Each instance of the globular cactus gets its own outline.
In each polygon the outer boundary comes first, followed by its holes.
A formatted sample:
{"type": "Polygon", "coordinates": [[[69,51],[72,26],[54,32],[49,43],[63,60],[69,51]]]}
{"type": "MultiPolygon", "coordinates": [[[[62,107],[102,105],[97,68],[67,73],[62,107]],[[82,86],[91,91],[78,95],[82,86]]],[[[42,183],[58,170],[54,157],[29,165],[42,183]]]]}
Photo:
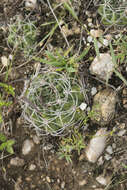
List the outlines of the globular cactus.
{"type": "Polygon", "coordinates": [[[80,84],[79,84],[78,80],[69,77],[67,74],[58,72],[48,71],[41,70],[38,74],[34,75],[31,79],[31,81],[25,93],[21,99],[22,100],[23,116],[27,122],[31,125],[28,125],[32,127],[40,134],[38,135],[50,134],[56,136],[60,135],[60,134],[71,126],[78,121],[79,117],[77,114],[78,114],[77,109],[79,105],[83,99],[83,95],[80,84]]]}

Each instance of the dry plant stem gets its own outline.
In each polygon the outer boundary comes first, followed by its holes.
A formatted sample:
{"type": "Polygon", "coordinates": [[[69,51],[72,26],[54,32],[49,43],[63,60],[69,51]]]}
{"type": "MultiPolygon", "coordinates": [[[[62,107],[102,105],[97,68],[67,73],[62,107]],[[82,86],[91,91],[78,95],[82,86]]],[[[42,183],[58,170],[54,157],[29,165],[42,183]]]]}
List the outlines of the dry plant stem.
{"type": "Polygon", "coordinates": [[[66,42],[68,47],[70,47],[69,43],[64,32],[63,32],[59,22],[53,10],[49,1],[50,0],[47,0],[47,2],[51,11],[53,15],[56,20],[56,22],[57,22],[63,36],[66,42]]]}

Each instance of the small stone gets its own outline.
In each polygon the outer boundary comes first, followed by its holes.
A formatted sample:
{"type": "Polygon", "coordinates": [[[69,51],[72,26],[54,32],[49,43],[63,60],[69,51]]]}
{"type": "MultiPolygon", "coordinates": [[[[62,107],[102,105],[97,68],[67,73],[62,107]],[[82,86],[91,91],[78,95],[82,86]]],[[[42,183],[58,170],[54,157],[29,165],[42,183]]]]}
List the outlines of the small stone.
{"type": "Polygon", "coordinates": [[[104,162],[102,155],[98,160],[98,164],[99,166],[103,164],[104,162]]]}
{"type": "Polygon", "coordinates": [[[101,175],[96,178],[96,179],[99,184],[100,182],[100,184],[105,186],[108,185],[108,184],[110,180],[109,181],[110,178],[109,177],[105,177],[102,175],[101,175]]]}
{"type": "Polygon", "coordinates": [[[103,45],[107,47],[109,44],[108,40],[107,39],[103,39],[103,45]]]}
{"type": "Polygon", "coordinates": [[[51,178],[50,180],[49,176],[46,176],[46,179],[48,183],[51,183],[51,178]]]}
{"type": "Polygon", "coordinates": [[[88,18],[87,21],[90,23],[92,23],[92,18],[88,18]]]}
{"type": "Polygon", "coordinates": [[[38,136],[37,135],[33,135],[33,137],[32,137],[35,144],[39,144],[40,142],[40,140],[38,136]]]}
{"type": "Polygon", "coordinates": [[[32,140],[30,140],[28,139],[24,141],[22,149],[22,154],[25,155],[29,154],[33,148],[34,146],[34,144],[32,140]]]}
{"type": "Polygon", "coordinates": [[[8,58],[6,56],[2,56],[1,59],[2,65],[5,67],[7,67],[9,63],[8,58]]]}
{"type": "Polygon", "coordinates": [[[101,155],[102,154],[104,150],[106,145],[106,141],[108,136],[107,129],[105,128],[101,128],[101,129],[96,132],[96,133],[90,141],[90,142],[87,148],[86,149],[86,156],[88,160],[89,161],[93,163],[95,163],[101,155]]]}
{"type": "Polygon", "coordinates": [[[83,186],[87,184],[87,181],[85,179],[81,181],[79,181],[79,186],[83,186]]]}
{"type": "Polygon", "coordinates": [[[38,7],[37,2],[37,0],[25,0],[25,7],[29,9],[36,9],[38,7]]]}
{"type": "Polygon", "coordinates": [[[18,157],[14,157],[16,158],[12,158],[10,161],[10,165],[16,166],[20,166],[19,167],[24,165],[25,164],[24,160],[18,157]]]}
{"type": "Polygon", "coordinates": [[[113,72],[114,66],[114,64],[113,64],[111,56],[107,53],[100,53],[100,55],[98,59],[97,55],[91,64],[90,69],[89,67],[91,74],[97,75],[99,78],[104,80],[107,81],[110,79],[113,72]]]}
{"type": "Polygon", "coordinates": [[[90,36],[89,37],[88,35],[87,40],[90,44],[93,40],[94,39],[90,36]]]}
{"type": "Polygon", "coordinates": [[[80,103],[82,104],[78,107],[83,111],[87,108],[87,104],[85,103],[80,103]]]}
{"type": "Polygon", "coordinates": [[[114,142],[112,145],[113,150],[114,149],[116,149],[116,144],[114,142]]]}
{"type": "Polygon", "coordinates": [[[126,132],[126,130],[120,130],[117,135],[119,136],[119,137],[124,135],[126,132]]]}
{"type": "Polygon", "coordinates": [[[61,188],[64,189],[65,185],[65,184],[64,180],[61,184],[61,188]]]}
{"type": "Polygon", "coordinates": [[[96,38],[102,36],[103,32],[104,31],[97,29],[99,30],[95,30],[94,29],[90,30],[90,32],[91,36],[96,38]]]}
{"type": "Polygon", "coordinates": [[[97,91],[96,87],[92,87],[91,91],[91,95],[94,96],[97,92],[97,91]]]}
{"type": "Polygon", "coordinates": [[[36,166],[35,164],[31,164],[29,167],[30,172],[31,171],[35,170],[36,166]]]}
{"type": "Polygon", "coordinates": [[[106,152],[110,154],[113,154],[112,146],[108,146],[106,149],[106,152]]]}
{"type": "Polygon", "coordinates": [[[117,95],[115,91],[109,88],[108,90],[108,88],[103,90],[102,90],[99,92],[94,96],[92,109],[94,113],[95,113],[93,118],[90,119],[95,123],[98,123],[102,125],[108,124],[113,118],[115,114],[115,107],[117,100],[117,95]]]}
{"type": "Polygon", "coordinates": [[[107,161],[112,159],[112,158],[109,154],[105,154],[104,158],[106,159],[104,160],[108,160],[107,161]]]}

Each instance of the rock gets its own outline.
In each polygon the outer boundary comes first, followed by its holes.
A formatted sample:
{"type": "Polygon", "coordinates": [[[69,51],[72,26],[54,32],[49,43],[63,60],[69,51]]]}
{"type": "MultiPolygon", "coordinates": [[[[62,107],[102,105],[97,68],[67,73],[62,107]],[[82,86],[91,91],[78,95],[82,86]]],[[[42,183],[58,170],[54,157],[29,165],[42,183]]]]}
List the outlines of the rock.
{"type": "Polygon", "coordinates": [[[100,53],[100,55],[99,60],[97,56],[96,56],[91,65],[89,69],[90,69],[91,74],[93,74],[97,76],[98,78],[108,81],[108,79],[110,79],[113,72],[114,66],[114,64],[113,64],[111,56],[107,53],[100,53]]]}
{"type": "Polygon", "coordinates": [[[4,67],[7,67],[9,63],[8,58],[6,56],[2,56],[1,58],[1,62],[4,67]]]}
{"type": "Polygon", "coordinates": [[[25,164],[24,160],[18,157],[14,157],[16,158],[12,158],[10,161],[10,165],[17,166],[19,167],[24,165],[25,164]]]}
{"type": "Polygon", "coordinates": [[[37,135],[33,135],[33,137],[32,137],[35,144],[39,144],[40,142],[40,140],[38,136],[37,135]]]}
{"type": "Polygon", "coordinates": [[[103,33],[103,31],[99,29],[98,30],[92,29],[90,31],[91,36],[97,38],[97,37],[101,37],[103,33]]]}
{"type": "Polygon", "coordinates": [[[64,180],[61,184],[61,189],[64,189],[65,188],[65,184],[64,180]]]}
{"type": "Polygon", "coordinates": [[[103,45],[107,47],[109,45],[109,41],[107,39],[103,39],[103,45]]]}
{"type": "Polygon", "coordinates": [[[108,146],[106,149],[106,152],[110,154],[113,154],[112,146],[108,146]]]}
{"type": "Polygon", "coordinates": [[[46,176],[46,179],[48,183],[51,183],[51,178],[50,180],[49,176],[46,176]]]}
{"type": "Polygon", "coordinates": [[[85,179],[81,181],[79,181],[79,186],[83,186],[87,184],[87,181],[85,179]]]}
{"type": "Polygon", "coordinates": [[[94,115],[91,119],[92,121],[101,125],[103,125],[107,124],[113,119],[115,112],[115,107],[117,100],[117,96],[115,91],[111,89],[107,88],[109,89],[105,89],[101,91],[96,94],[93,100],[93,104],[92,109],[95,114],[94,115]]]}
{"type": "Polygon", "coordinates": [[[104,159],[105,157],[105,161],[106,159],[107,161],[112,159],[111,155],[107,154],[105,154],[104,159]]]}
{"type": "Polygon", "coordinates": [[[97,92],[97,91],[96,87],[92,87],[91,91],[91,95],[94,96],[97,92]]]}
{"type": "Polygon", "coordinates": [[[83,111],[87,108],[87,104],[85,103],[80,103],[82,104],[78,107],[83,111]]]}
{"type": "Polygon", "coordinates": [[[120,137],[123,136],[126,132],[126,130],[124,129],[122,130],[120,130],[117,135],[120,137]]]}
{"type": "Polygon", "coordinates": [[[106,145],[106,140],[108,136],[108,134],[106,128],[101,128],[101,129],[97,131],[93,138],[91,139],[87,149],[86,150],[86,156],[88,160],[89,161],[93,163],[95,163],[99,157],[100,157],[104,150],[106,145]]]}
{"type": "Polygon", "coordinates": [[[38,7],[37,2],[37,0],[25,0],[25,7],[29,9],[36,9],[38,7]]]}
{"type": "Polygon", "coordinates": [[[90,44],[93,40],[94,39],[90,36],[89,37],[88,35],[87,40],[90,44]]]}
{"type": "Polygon", "coordinates": [[[36,166],[35,164],[30,164],[29,169],[31,171],[35,170],[36,166]]]}
{"type": "Polygon", "coordinates": [[[29,154],[32,150],[34,146],[34,144],[32,140],[30,140],[28,139],[24,141],[22,149],[22,154],[25,155],[29,154]]]}
{"type": "Polygon", "coordinates": [[[109,184],[110,180],[110,176],[104,177],[103,175],[99,175],[96,179],[99,184],[100,182],[100,184],[105,186],[109,184]]]}

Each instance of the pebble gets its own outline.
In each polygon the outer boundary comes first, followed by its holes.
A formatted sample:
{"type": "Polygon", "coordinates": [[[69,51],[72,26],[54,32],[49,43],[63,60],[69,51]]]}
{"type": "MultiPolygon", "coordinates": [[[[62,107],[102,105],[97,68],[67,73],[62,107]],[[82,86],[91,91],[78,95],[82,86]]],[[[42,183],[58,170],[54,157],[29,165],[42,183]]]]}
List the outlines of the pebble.
{"type": "Polygon", "coordinates": [[[107,154],[105,154],[104,159],[105,157],[105,161],[106,159],[107,161],[112,159],[111,155],[107,154]]]}
{"type": "Polygon", "coordinates": [[[16,158],[12,158],[10,161],[10,165],[16,166],[20,166],[19,167],[24,165],[25,164],[24,160],[18,157],[14,157],[16,158]]]}
{"type": "Polygon", "coordinates": [[[103,175],[99,175],[96,179],[99,184],[100,182],[100,184],[105,186],[108,185],[108,184],[110,180],[110,178],[108,177],[104,177],[103,175]]]}
{"type": "Polygon", "coordinates": [[[104,161],[102,155],[98,160],[98,165],[100,165],[98,166],[103,165],[104,161]]]}
{"type": "Polygon", "coordinates": [[[86,110],[87,106],[87,104],[85,103],[80,103],[82,104],[78,107],[83,111],[86,110]]]}
{"type": "Polygon", "coordinates": [[[1,62],[4,67],[7,67],[9,63],[8,58],[6,56],[2,56],[1,58],[1,62]]]}
{"type": "Polygon", "coordinates": [[[92,74],[96,75],[101,79],[105,80],[106,81],[111,78],[112,72],[113,74],[114,65],[112,61],[112,59],[110,55],[111,54],[105,53],[100,53],[100,55],[99,60],[97,56],[95,58],[91,64],[90,68],[89,69],[91,73],[92,74]]]}
{"type": "Polygon", "coordinates": [[[116,149],[116,144],[114,142],[112,145],[113,150],[114,149],[116,149]]]}
{"type": "Polygon", "coordinates": [[[87,40],[90,44],[93,40],[92,36],[88,36],[87,39],[87,40]]]}
{"type": "Polygon", "coordinates": [[[110,154],[113,154],[112,146],[109,145],[106,149],[106,152],[110,154]]]}
{"type": "Polygon", "coordinates": [[[64,189],[65,185],[65,184],[64,180],[61,184],[61,188],[64,189]]]}
{"type": "Polygon", "coordinates": [[[38,136],[37,135],[33,135],[33,137],[32,137],[35,144],[39,144],[40,142],[40,140],[38,136]]]}
{"type": "Polygon", "coordinates": [[[51,183],[51,178],[50,180],[49,176],[46,176],[46,179],[48,183],[51,183]]]}
{"type": "Polygon", "coordinates": [[[103,45],[107,47],[109,44],[108,40],[107,39],[103,39],[103,45]]]}
{"type": "Polygon", "coordinates": [[[92,87],[91,90],[91,95],[94,96],[97,92],[97,91],[96,87],[92,87]]]}
{"type": "Polygon", "coordinates": [[[102,36],[103,32],[102,30],[98,29],[99,30],[91,29],[90,32],[91,36],[95,37],[96,38],[102,36]]]}
{"type": "Polygon", "coordinates": [[[117,135],[119,136],[119,137],[124,135],[126,132],[125,128],[124,130],[120,130],[117,135]]]}
{"type": "Polygon", "coordinates": [[[92,109],[94,113],[95,117],[91,118],[91,120],[95,123],[99,123],[100,125],[104,125],[109,123],[113,118],[115,114],[115,107],[117,100],[117,95],[115,91],[110,88],[106,88],[106,89],[100,91],[94,96],[92,109]]]}
{"type": "Polygon", "coordinates": [[[83,186],[87,184],[87,181],[85,179],[81,181],[79,181],[79,186],[83,186]]]}
{"type": "Polygon", "coordinates": [[[99,129],[90,141],[90,142],[86,150],[86,156],[88,160],[89,161],[93,163],[95,163],[99,157],[100,157],[104,150],[106,145],[106,140],[108,136],[107,133],[108,135],[106,128],[102,128],[100,129],[99,129]]]}
{"type": "Polygon", "coordinates": [[[33,9],[37,8],[37,0],[25,0],[25,7],[29,9],[33,9]]]}
{"type": "Polygon", "coordinates": [[[35,164],[30,164],[29,169],[31,171],[35,170],[36,166],[35,164]]]}
{"type": "Polygon", "coordinates": [[[22,154],[25,155],[29,154],[33,148],[34,146],[34,144],[32,140],[27,139],[27,140],[24,141],[22,148],[22,154]]]}
{"type": "Polygon", "coordinates": [[[88,18],[87,21],[90,23],[92,23],[92,18],[88,18]]]}

